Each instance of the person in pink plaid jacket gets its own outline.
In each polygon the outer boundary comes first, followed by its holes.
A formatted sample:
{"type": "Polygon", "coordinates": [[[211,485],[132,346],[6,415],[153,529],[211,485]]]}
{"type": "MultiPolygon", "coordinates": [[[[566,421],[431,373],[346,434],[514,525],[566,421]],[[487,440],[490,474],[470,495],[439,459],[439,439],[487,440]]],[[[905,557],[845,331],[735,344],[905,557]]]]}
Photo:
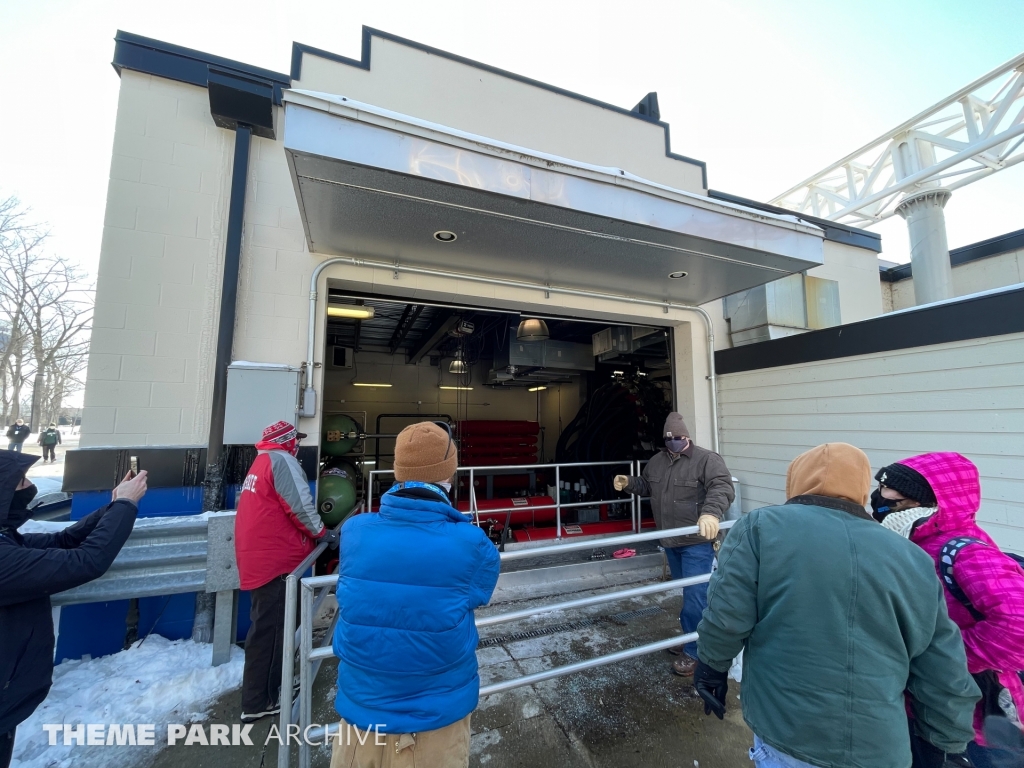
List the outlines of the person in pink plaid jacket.
{"type": "MultiPolygon", "coordinates": [[[[923,548],[936,562],[937,573],[944,584],[948,614],[961,630],[967,656],[969,672],[976,676],[984,695],[975,714],[976,742],[968,749],[975,766],[987,765],[983,728],[984,718],[999,707],[999,689],[1007,689],[1018,716],[1024,715],[1024,687],[1018,673],[1024,669],[1024,571],[1016,560],[1001,552],[990,536],[975,521],[982,497],[978,468],[959,453],[946,452],[918,455],[882,468],[876,475],[880,487],[872,495],[872,507],[884,526],[905,536],[923,548]]],[[[1011,709],[1004,693],[1002,709],[1011,709]]]]}

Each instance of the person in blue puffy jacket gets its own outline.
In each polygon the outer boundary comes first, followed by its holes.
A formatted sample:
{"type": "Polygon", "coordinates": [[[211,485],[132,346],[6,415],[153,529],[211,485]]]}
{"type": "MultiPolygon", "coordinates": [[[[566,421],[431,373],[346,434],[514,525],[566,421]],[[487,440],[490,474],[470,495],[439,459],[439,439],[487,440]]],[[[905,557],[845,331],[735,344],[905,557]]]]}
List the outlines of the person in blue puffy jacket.
{"type": "Polygon", "coordinates": [[[410,750],[409,763],[430,768],[452,768],[469,765],[470,716],[477,704],[480,684],[475,652],[478,642],[473,610],[488,603],[501,570],[498,552],[481,529],[453,507],[449,497],[458,459],[448,424],[422,422],[405,428],[396,439],[394,462],[396,485],[382,496],[379,513],[356,515],[345,522],[341,534],[338,598],[340,615],[332,646],[339,660],[336,710],[342,719],[331,765],[380,766],[384,758],[410,750]]]}

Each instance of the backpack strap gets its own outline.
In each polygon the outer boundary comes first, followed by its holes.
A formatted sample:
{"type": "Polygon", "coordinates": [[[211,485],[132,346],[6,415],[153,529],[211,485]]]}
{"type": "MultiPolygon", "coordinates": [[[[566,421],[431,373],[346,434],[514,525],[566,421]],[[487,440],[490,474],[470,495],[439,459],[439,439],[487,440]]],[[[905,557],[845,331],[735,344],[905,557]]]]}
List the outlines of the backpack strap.
{"type": "Polygon", "coordinates": [[[954,575],[954,567],[957,554],[967,546],[976,544],[986,546],[986,542],[975,538],[963,537],[956,537],[946,542],[940,552],[939,574],[948,592],[969,611],[976,621],[984,618],[983,614],[975,608],[966,594],[956,581],[954,575]]]}

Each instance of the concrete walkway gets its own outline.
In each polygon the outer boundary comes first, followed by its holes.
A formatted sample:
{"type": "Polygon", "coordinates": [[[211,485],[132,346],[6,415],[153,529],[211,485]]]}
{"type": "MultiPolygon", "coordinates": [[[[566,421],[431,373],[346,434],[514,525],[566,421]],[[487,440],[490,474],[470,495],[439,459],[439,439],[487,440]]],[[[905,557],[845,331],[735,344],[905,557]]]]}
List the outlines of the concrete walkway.
{"type": "MultiPolygon", "coordinates": [[[[690,682],[670,673],[671,656],[662,652],[482,698],[474,715],[471,766],[494,768],[618,768],[671,766],[675,768],[747,768],[752,735],[741,719],[737,683],[730,683],[729,708],[725,721],[706,716],[690,682]]],[[[678,631],[679,595],[664,594],[603,604],[565,614],[547,613],[528,620],[494,626],[484,633],[478,655],[484,685],[657,640],[678,631]]],[[[277,742],[262,747],[272,721],[266,719],[252,729],[253,747],[175,747],[164,749],[153,764],[159,768],[274,768],[277,764],[277,742]]],[[[506,590],[494,597],[501,602],[480,611],[481,615],[566,600],[566,584],[506,590]]],[[[314,689],[314,722],[334,722],[335,663],[325,663],[314,689]]],[[[624,574],[573,584],[575,598],[653,574],[624,574]]],[[[220,701],[208,721],[227,723],[238,722],[238,692],[220,701]]],[[[313,748],[313,767],[328,768],[329,749],[313,748]]],[[[292,766],[298,765],[293,749],[292,766]]]]}

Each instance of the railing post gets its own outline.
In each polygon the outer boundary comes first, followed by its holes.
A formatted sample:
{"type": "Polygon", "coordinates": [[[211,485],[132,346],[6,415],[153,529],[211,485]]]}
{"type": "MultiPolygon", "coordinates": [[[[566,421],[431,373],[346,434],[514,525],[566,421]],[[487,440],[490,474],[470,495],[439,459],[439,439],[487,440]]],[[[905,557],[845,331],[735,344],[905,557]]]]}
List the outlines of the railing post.
{"type": "MultiPolygon", "coordinates": [[[[632,504],[631,510],[633,519],[633,527],[634,533],[639,533],[641,529],[641,507],[638,495],[630,493],[632,504]]],[[[631,472],[637,478],[640,473],[639,467],[640,463],[638,459],[634,459],[632,463],[631,472]]]]}
{"type": "Polygon", "coordinates": [[[300,582],[301,588],[301,604],[300,627],[301,632],[300,653],[300,701],[299,724],[300,729],[299,742],[299,768],[310,768],[310,749],[304,738],[305,729],[311,724],[312,694],[312,682],[310,678],[311,664],[310,655],[312,651],[313,597],[314,588],[300,582]]]}
{"type": "Polygon", "coordinates": [[[282,663],[280,699],[279,731],[282,737],[278,751],[278,768],[288,768],[290,760],[290,749],[287,739],[288,727],[291,723],[293,690],[296,620],[298,577],[294,572],[286,578],[285,613],[285,621],[282,650],[282,663]]]}
{"type": "Polygon", "coordinates": [[[556,519],[556,540],[562,539],[561,510],[561,493],[560,470],[560,465],[555,465],[555,497],[556,519]]]}
{"type": "Polygon", "coordinates": [[[480,523],[476,497],[474,481],[475,481],[475,473],[474,468],[469,468],[469,479],[470,511],[474,518],[474,523],[478,528],[480,523]]]}

